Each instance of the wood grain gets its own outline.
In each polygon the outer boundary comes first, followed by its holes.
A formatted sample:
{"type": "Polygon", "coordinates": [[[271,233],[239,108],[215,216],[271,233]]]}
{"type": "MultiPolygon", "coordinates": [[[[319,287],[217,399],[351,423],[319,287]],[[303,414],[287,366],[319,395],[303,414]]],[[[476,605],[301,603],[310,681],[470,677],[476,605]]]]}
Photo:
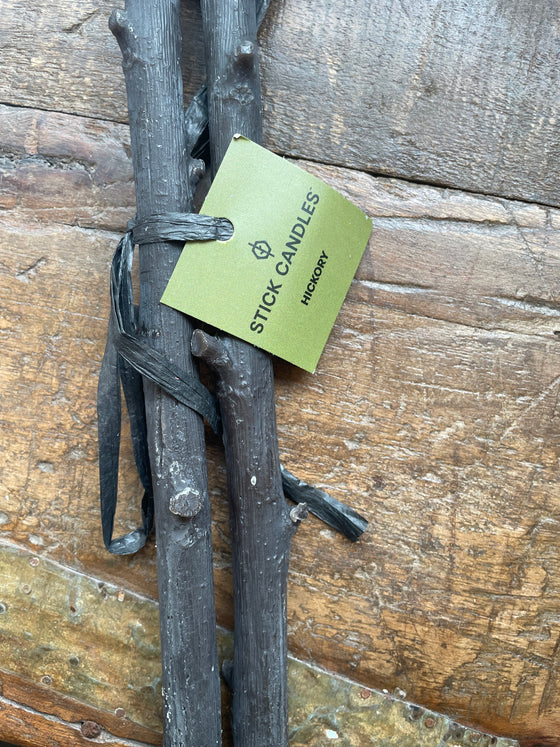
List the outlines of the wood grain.
{"type": "MultiPolygon", "coordinates": [[[[36,667],[30,679],[6,670],[7,661],[3,661],[0,670],[0,705],[5,705],[25,723],[29,713],[36,717],[34,720],[41,738],[34,737],[33,745],[43,745],[46,736],[51,736],[50,725],[53,720],[73,738],[77,738],[76,730],[86,721],[96,724],[105,732],[105,738],[128,740],[134,740],[143,744],[161,744],[161,728],[154,730],[133,721],[124,709],[109,712],[102,708],[99,702],[94,698],[86,702],[77,698],[78,692],[72,696],[62,693],[56,684],[45,685],[39,680],[44,676],[41,657],[37,656],[32,658],[36,667]]],[[[54,636],[41,621],[43,605],[37,604],[37,590],[36,588],[34,609],[28,611],[28,617],[35,632],[39,631],[43,634],[34,642],[37,646],[53,644],[68,657],[69,652],[63,638],[54,636]]],[[[75,668],[95,663],[96,651],[91,645],[87,636],[83,636],[71,657],[75,668]]],[[[0,736],[13,738],[16,745],[21,738],[21,732],[14,732],[17,724],[9,725],[12,719],[0,708],[0,736]]],[[[105,638],[103,650],[97,649],[97,655],[101,654],[105,662],[111,658],[111,636],[105,638]]],[[[121,696],[128,700],[130,693],[120,689],[121,681],[114,680],[114,697],[122,704],[121,696]]],[[[59,589],[66,574],[57,569],[55,586],[59,589]]],[[[62,622],[66,605],[59,607],[62,622]]],[[[77,585],[84,585],[85,578],[79,578],[77,585]]],[[[56,678],[59,670],[50,668],[56,678]]],[[[157,614],[152,618],[157,627],[157,614]]],[[[157,647],[157,634],[154,641],[157,647]]]]}
{"type": "MultiPolygon", "coordinates": [[[[2,722],[2,737],[10,740],[10,744],[16,744],[22,747],[36,747],[41,744],[47,747],[91,747],[92,740],[82,735],[82,724],[69,724],[55,718],[45,718],[43,714],[37,713],[13,703],[7,702],[0,696],[0,715],[2,722]]],[[[117,747],[138,747],[141,743],[135,741],[115,739],[102,730],[100,733],[103,739],[100,743],[117,747]]]]}
{"type": "MultiPolygon", "coordinates": [[[[95,742],[126,747],[161,744],[162,710],[158,607],[153,601],[124,591],[0,541],[0,569],[1,589],[0,626],[2,661],[0,667],[0,737],[13,739],[16,744],[33,747],[67,747],[95,742]],[[17,676],[10,670],[15,667],[21,671],[17,676]]],[[[470,746],[476,740],[480,747],[519,747],[517,741],[493,738],[459,725],[447,717],[403,701],[403,693],[381,693],[318,670],[292,659],[288,668],[290,695],[290,745],[323,746],[326,739],[337,739],[341,745],[356,745],[373,739],[390,747],[452,747],[470,746]]],[[[220,629],[218,636],[221,659],[232,656],[233,636],[220,629]]],[[[232,745],[227,707],[224,745],[232,745]]]]}
{"type": "MultiPolygon", "coordinates": [[[[317,0],[303,4],[294,0],[279,0],[272,4],[261,33],[265,145],[284,154],[427,182],[555,205],[560,205],[560,170],[556,135],[560,110],[558,56],[558,1],[544,2],[479,0],[475,2],[384,0],[373,8],[368,0],[317,0]]],[[[45,5],[33,0],[22,9],[18,0],[4,0],[2,31],[3,64],[0,73],[0,102],[122,121],[126,120],[126,99],[117,45],[107,30],[107,18],[116,3],[110,0],[76,2],[57,0],[45,5]]],[[[201,25],[197,0],[183,2],[183,35],[187,47],[183,66],[187,97],[193,94],[204,78],[201,25]]]]}
{"type": "MultiPolygon", "coordinates": [[[[312,517],[303,524],[293,544],[289,583],[289,644],[292,652],[371,687],[406,690],[410,699],[491,732],[519,739],[524,746],[560,745],[558,662],[560,573],[558,460],[560,451],[558,411],[560,342],[554,332],[560,328],[560,212],[556,209],[368,176],[356,171],[308,163],[303,166],[335,185],[373,217],[373,237],[315,375],[276,362],[278,421],[282,460],[299,476],[324,487],[368,516],[372,526],[357,544],[349,544],[312,517]]],[[[0,199],[6,207],[0,219],[1,329],[0,428],[0,537],[126,589],[156,598],[155,552],[153,544],[132,558],[112,558],[102,549],[97,500],[95,390],[106,324],[108,265],[117,230],[134,211],[124,127],[70,116],[3,109],[4,157],[0,171],[0,199]],[[103,185],[114,191],[115,210],[108,203],[103,185]],[[112,161],[116,171],[110,179],[101,173],[112,161]]],[[[223,463],[217,442],[209,447],[218,615],[221,624],[232,627],[231,578],[223,463]]],[[[121,523],[123,531],[136,525],[139,495],[129,448],[123,448],[121,523]]]]}

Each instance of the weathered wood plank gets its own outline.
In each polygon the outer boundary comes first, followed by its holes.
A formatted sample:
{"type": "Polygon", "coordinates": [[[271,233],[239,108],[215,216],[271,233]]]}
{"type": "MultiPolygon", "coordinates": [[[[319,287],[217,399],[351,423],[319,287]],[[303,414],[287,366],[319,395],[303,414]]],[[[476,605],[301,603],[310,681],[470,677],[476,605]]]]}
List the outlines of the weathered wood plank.
{"type": "MultiPolygon", "coordinates": [[[[49,7],[31,3],[22,8],[15,0],[7,0],[3,6],[3,23],[0,30],[3,53],[3,66],[0,76],[0,103],[81,114],[91,117],[125,121],[127,116],[126,97],[122,67],[122,60],[117,43],[108,28],[108,19],[113,9],[125,5],[111,0],[85,0],[79,4],[68,0],[56,0],[49,7]]],[[[183,21],[185,28],[192,28],[191,56],[185,66],[186,83],[190,92],[203,81],[203,46],[200,20],[195,1],[184,4],[183,21]]]]}
{"type": "MultiPolygon", "coordinates": [[[[98,702],[86,702],[77,698],[78,692],[70,696],[61,692],[56,683],[43,684],[44,671],[41,654],[32,658],[31,680],[6,670],[7,660],[0,668],[0,705],[7,704],[17,716],[25,721],[29,712],[42,718],[33,719],[40,731],[41,736],[50,735],[50,721],[57,722],[62,730],[74,738],[77,729],[86,735],[99,730],[109,739],[139,742],[143,744],[162,744],[161,728],[154,730],[134,722],[122,707],[117,707],[113,713],[102,708],[98,702]],[[87,726],[82,730],[82,725],[87,722],[87,726]]],[[[70,655],[70,649],[65,649],[66,657],[72,660],[74,668],[89,669],[96,675],[99,671],[102,677],[105,672],[95,666],[100,657],[106,663],[114,654],[109,637],[103,638],[103,649],[98,648],[100,639],[96,638],[97,646],[93,646],[91,638],[84,634],[81,640],[81,646],[70,655]]],[[[40,635],[35,641],[36,648],[49,647],[51,652],[64,647],[64,639],[53,631],[49,631],[42,619],[42,597],[34,588],[35,602],[28,608],[26,632],[31,635],[29,628],[40,635]]],[[[17,721],[10,727],[11,719],[0,711],[0,736],[14,738],[17,745],[22,732],[15,732],[17,737],[11,737],[11,731],[16,728],[17,721]]],[[[123,680],[113,675],[112,682],[115,697],[125,695],[125,703],[131,695],[123,689],[123,680]]],[[[55,578],[54,587],[59,590],[69,576],[51,563],[55,578]]],[[[60,618],[54,618],[55,622],[65,617],[66,605],[59,608],[60,618]]],[[[75,588],[86,583],[85,577],[74,584],[75,588]]],[[[44,745],[44,741],[33,738],[32,744],[44,745]]],[[[156,634],[154,645],[159,645],[156,634]]],[[[123,608],[123,618],[127,614],[123,608]]],[[[157,701],[157,693],[152,698],[157,701]]]]}
{"type": "MultiPolygon", "coordinates": [[[[161,668],[159,662],[159,623],[156,603],[43,559],[17,548],[0,544],[0,571],[1,589],[0,624],[2,663],[0,669],[0,736],[29,747],[70,747],[86,745],[99,738],[103,743],[123,747],[144,744],[161,743],[161,668]],[[5,671],[16,668],[25,674],[25,679],[5,671]],[[81,697],[82,701],[67,697],[68,692],[81,697]]],[[[317,747],[333,740],[342,745],[356,745],[373,740],[391,747],[431,747],[472,745],[475,739],[480,746],[519,747],[513,740],[495,739],[454,723],[452,719],[402,701],[402,694],[393,696],[361,687],[293,660],[289,662],[290,708],[290,744],[294,747],[317,747]]],[[[220,630],[221,656],[231,655],[232,637],[220,630]]]]}
{"type": "MultiPolygon", "coordinates": [[[[371,529],[353,546],[313,519],[304,523],[294,543],[289,592],[290,647],[294,653],[374,687],[404,689],[412,699],[487,730],[522,739],[524,745],[553,744],[560,729],[560,694],[557,681],[559,627],[557,607],[560,583],[558,456],[560,449],[558,411],[560,344],[553,331],[560,329],[560,210],[377,178],[333,167],[303,164],[347,194],[374,218],[373,238],[314,377],[278,361],[276,366],[279,433],[285,465],[355,506],[371,520],[371,529]]],[[[132,558],[112,558],[102,549],[97,500],[95,390],[106,325],[108,265],[117,230],[134,211],[124,127],[57,114],[24,112],[8,107],[2,117],[6,155],[0,168],[0,200],[6,207],[0,219],[1,330],[0,427],[0,537],[124,588],[156,598],[154,545],[132,558]],[[103,186],[123,197],[113,212],[103,186]],[[114,176],[102,176],[113,155],[114,176]]],[[[223,463],[215,441],[209,448],[219,622],[231,628],[231,585],[223,463]]],[[[123,501],[118,520],[123,531],[136,525],[139,494],[129,447],[123,449],[123,501]]]]}
{"type": "Polygon", "coordinates": [[[37,225],[47,221],[57,224],[102,228],[110,231],[121,230],[134,211],[135,200],[128,127],[124,125],[34,109],[22,109],[0,105],[0,161],[2,168],[2,184],[0,188],[0,207],[23,224],[37,225]]]}
{"type": "Polygon", "coordinates": [[[86,725],[66,723],[56,718],[46,718],[44,715],[10,702],[0,696],[0,720],[2,724],[2,736],[12,741],[6,746],[15,745],[22,747],[38,747],[38,745],[48,745],[48,747],[91,747],[92,740],[84,735],[83,728],[86,734],[94,734],[103,738],[103,743],[112,747],[137,747],[142,743],[126,740],[114,739],[106,732],[102,731],[98,734],[95,722],[86,725]]]}
{"type": "MultiPolygon", "coordinates": [[[[556,205],[560,204],[560,170],[556,133],[560,107],[557,32],[558,2],[542,3],[477,1],[472,3],[384,0],[373,8],[368,0],[315,0],[311,3],[281,0],[272,4],[261,35],[266,145],[284,154],[485,193],[502,195],[556,205]]],[[[17,0],[4,0],[1,34],[3,62],[0,74],[0,102],[125,121],[126,113],[124,85],[117,46],[107,30],[107,21],[114,0],[76,2],[60,0],[44,5],[35,0],[22,6],[17,0]]],[[[201,27],[197,0],[184,2],[184,36],[188,44],[183,68],[189,97],[203,80],[201,27]]]]}
{"type": "MultiPolygon", "coordinates": [[[[39,557],[3,546],[0,559],[1,597],[2,670],[16,673],[30,682],[41,683],[56,692],[71,696],[110,714],[121,708],[131,723],[144,727],[137,736],[147,741],[161,730],[161,696],[161,682],[161,669],[158,630],[157,604],[118,588],[76,573],[70,574],[51,562],[42,561],[39,557]],[[137,650],[139,655],[134,662],[130,656],[130,650],[137,650]]],[[[128,734],[120,724],[120,737],[128,734]]]]}

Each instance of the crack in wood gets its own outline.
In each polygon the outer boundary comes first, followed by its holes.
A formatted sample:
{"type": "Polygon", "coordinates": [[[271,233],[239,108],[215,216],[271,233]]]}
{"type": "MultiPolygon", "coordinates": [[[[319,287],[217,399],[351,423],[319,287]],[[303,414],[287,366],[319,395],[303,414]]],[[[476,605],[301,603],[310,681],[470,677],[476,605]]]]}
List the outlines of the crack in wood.
{"type": "Polygon", "coordinates": [[[48,260],[46,257],[41,257],[35,261],[29,266],[17,272],[15,276],[17,280],[26,283],[30,282],[36,276],[38,272],[43,266],[47,264],[48,260]]]}
{"type": "Polygon", "coordinates": [[[75,33],[81,31],[86,24],[94,18],[99,15],[100,11],[96,9],[88,13],[82,18],[68,26],[64,26],[60,29],[65,33],[70,34],[75,33]]]}

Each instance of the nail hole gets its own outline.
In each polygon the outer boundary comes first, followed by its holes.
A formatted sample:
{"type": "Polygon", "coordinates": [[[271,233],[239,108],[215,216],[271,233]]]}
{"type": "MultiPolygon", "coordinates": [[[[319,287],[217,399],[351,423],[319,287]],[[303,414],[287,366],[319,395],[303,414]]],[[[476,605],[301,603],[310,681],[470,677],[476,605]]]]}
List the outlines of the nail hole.
{"type": "Polygon", "coordinates": [[[49,687],[52,683],[52,678],[48,675],[46,675],[41,678],[42,685],[43,684],[49,687]]]}
{"type": "Polygon", "coordinates": [[[7,607],[4,603],[0,603],[0,614],[2,614],[6,613],[7,609],[7,607]]]}
{"type": "Polygon", "coordinates": [[[76,614],[78,610],[77,609],[74,605],[70,605],[69,609],[70,609],[71,614],[76,614]]]}

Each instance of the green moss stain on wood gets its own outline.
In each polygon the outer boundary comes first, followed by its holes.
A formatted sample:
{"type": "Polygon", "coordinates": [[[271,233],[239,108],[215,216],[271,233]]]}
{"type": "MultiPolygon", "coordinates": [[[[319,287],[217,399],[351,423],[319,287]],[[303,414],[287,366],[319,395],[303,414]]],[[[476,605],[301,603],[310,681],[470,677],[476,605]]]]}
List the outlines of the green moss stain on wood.
{"type": "MultiPolygon", "coordinates": [[[[107,713],[121,708],[129,721],[159,731],[161,727],[161,677],[158,605],[154,601],[85,575],[11,545],[0,545],[0,669],[13,672],[42,687],[47,686],[107,713]]],[[[459,725],[449,718],[406,702],[402,692],[397,696],[372,690],[291,659],[289,663],[290,743],[293,747],[351,747],[355,745],[375,744],[390,747],[461,747],[475,744],[479,747],[517,747],[515,740],[492,737],[459,725]]],[[[232,642],[230,633],[219,631],[220,658],[232,658],[232,642]]]]}
{"type": "Polygon", "coordinates": [[[12,547],[2,546],[0,550],[0,602],[4,611],[0,616],[0,643],[2,668],[108,711],[122,708],[131,720],[152,728],[161,728],[161,676],[158,611],[157,603],[68,569],[55,563],[12,547]]]}

